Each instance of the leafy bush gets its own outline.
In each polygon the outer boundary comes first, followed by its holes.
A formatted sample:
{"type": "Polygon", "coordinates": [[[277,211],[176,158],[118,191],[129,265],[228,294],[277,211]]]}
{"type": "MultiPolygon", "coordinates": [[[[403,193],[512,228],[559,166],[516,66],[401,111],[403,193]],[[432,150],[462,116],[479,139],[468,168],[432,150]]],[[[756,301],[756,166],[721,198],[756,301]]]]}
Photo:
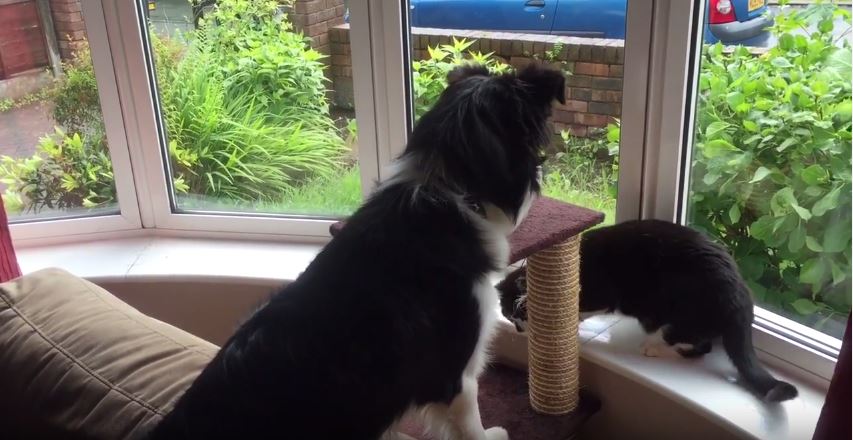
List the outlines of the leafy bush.
{"type": "Polygon", "coordinates": [[[85,45],[77,51],[72,59],[63,63],[64,77],[57,88],[54,98],[54,120],[69,133],[82,133],[94,136],[102,136],[104,132],[103,121],[96,80],[88,45],[85,45]]]}
{"type": "Polygon", "coordinates": [[[544,163],[543,194],[554,198],[605,212],[606,216],[606,224],[613,224],[616,201],[616,187],[618,176],[618,156],[620,133],[619,122],[609,125],[602,133],[583,138],[573,136],[567,131],[561,132],[562,145],[560,150],[544,163]]]}
{"type": "Polygon", "coordinates": [[[344,145],[328,113],[321,55],[307,45],[302,35],[295,33],[274,1],[222,0],[200,21],[198,29],[189,37],[189,46],[182,52],[165,38],[152,35],[157,60],[161,94],[172,162],[175,188],[180,192],[244,202],[272,202],[293,191],[304,181],[327,178],[339,169],[343,161],[344,145]]]}
{"type": "Polygon", "coordinates": [[[60,126],[56,128],[54,134],[41,138],[33,156],[29,158],[15,158],[4,156],[0,159],[0,178],[7,187],[4,196],[10,212],[37,212],[44,209],[99,208],[115,202],[115,188],[95,76],[88,45],[75,52],[72,60],[63,63],[64,77],[44,93],[54,101],[53,117],[60,126]]]}
{"type": "Polygon", "coordinates": [[[326,79],[323,73],[322,54],[309,47],[303,34],[295,32],[286,15],[280,12],[278,2],[273,0],[220,0],[211,13],[202,18],[196,36],[200,44],[209,46],[211,54],[215,57],[223,78],[228,99],[252,94],[263,110],[277,115],[300,111],[311,111],[327,115],[329,108],[326,96],[326,79]]]}
{"type": "Polygon", "coordinates": [[[807,317],[806,323],[822,325],[832,316],[850,313],[851,260],[851,48],[846,38],[839,46],[832,36],[833,16],[842,15],[849,24],[849,12],[825,4],[780,14],[773,29],[780,43],[759,57],[740,46],[729,54],[718,44],[704,48],[700,80],[696,146],[692,176],[690,216],[693,224],[728,245],[759,303],[807,317]],[[809,36],[790,34],[793,28],[807,28],[812,22],[818,30],[809,36]]]}
{"type": "Polygon", "coordinates": [[[487,67],[493,72],[504,72],[510,69],[510,66],[492,57],[492,53],[483,54],[482,52],[465,52],[474,42],[463,39],[459,40],[454,38],[452,43],[435,47],[428,47],[429,59],[412,63],[413,85],[415,100],[415,110],[416,118],[420,118],[437,100],[441,93],[447,86],[447,74],[456,67],[468,63],[474,63],[481,64],[487,67]]]}
{"type": "Polygon", "coordinates": [[[54,136],[45,136],[40,140],[35,154],[30,158],[16,159],[4,155],[0,161],[0,179],[7,187],[3,197],[10,212],[28,211],[37,212],[42,209],[96,208],[105,206],[115,202],[116,198],[112,167],[105,142],[103,137],[89,138],[76,133],[69,136],[57,128],[54,136]]]}
{"type": "Polygon", "coordinates": [[[619,122],[609,124],[607,128],[598,133],[591,132],[589,137],[585,138],[573,136],[569,131],[561,131],[562,150],[553,155],[545,164],[546,171],[549,170],[561,173],[571,180],[575,181],[577,186],[582,187],[589,185],[606,188],[605,193],[614,199],[616,195],[616,187],[618,175],[618,159],[620,132],[619,122]],[[592,182],[588,179],[570,179],[571,174],[588,171],[593,173],[596,181],[592,182]]]}
{"type": "Polygon", "coordinates": [[[329,117],[313,110],[300,112],[292,110],[283,115],[268,113],[258,98],[264,96],[249,91],[240,95],[227,92],[227,82],[222,73],[217,55],[201,40],[195,40],[176,70],[168,73],[161,94],[172,162],[175,188],[181,192],[247,202],[277,200],[302,180],[331,175],[341,164],[344,145],[329,117]]]}

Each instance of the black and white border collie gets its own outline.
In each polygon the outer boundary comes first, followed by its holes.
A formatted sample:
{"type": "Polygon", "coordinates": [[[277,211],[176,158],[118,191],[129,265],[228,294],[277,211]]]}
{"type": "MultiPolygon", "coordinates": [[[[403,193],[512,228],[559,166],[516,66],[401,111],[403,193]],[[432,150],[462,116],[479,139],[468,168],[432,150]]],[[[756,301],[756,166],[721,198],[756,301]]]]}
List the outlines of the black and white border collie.
{"type": "Polygon", "coordinates": [[[431,435],[443,439],[507,439],[507,432],[499,427],[483,429],[477,404],[478,377],[487,362],[487,350],[498,310],[498,296],[489,275],[505,269],[508,257],[508,235],[524,217],[539,188],[539,168],[542,147],[551,139],[546,123],[553,100],[564,101],[564,79],[561,72],[533,65],[516,73],[492,75],[485,68],[472,65],[455,69],[448,76],[449,85],[433,108],[420,119],[390,179],[383,183],[296,280],[279,291],[235,333],[151,434],[151,439],[365,439],[394,438],[395,423],[410,410],[422,415],[431,435]]]}

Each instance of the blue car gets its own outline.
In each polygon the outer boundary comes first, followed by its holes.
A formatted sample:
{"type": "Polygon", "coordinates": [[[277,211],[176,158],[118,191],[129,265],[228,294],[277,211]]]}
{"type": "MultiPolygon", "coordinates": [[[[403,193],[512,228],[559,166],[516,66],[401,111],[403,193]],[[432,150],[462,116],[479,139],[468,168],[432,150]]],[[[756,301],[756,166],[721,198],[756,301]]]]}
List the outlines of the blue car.
{"type": "MultiPolygon", "coordinates": [[[[479,30],[487,30],[601,38],[625,39],[626,0],[410,0],[411,25],[415,27],[479,30]]],[[[721,41],[726,44],[760,45],[768,34],[765,28],[773,23],[764,0],[708,0],[704,38],[709,44],[721,41]]]]}

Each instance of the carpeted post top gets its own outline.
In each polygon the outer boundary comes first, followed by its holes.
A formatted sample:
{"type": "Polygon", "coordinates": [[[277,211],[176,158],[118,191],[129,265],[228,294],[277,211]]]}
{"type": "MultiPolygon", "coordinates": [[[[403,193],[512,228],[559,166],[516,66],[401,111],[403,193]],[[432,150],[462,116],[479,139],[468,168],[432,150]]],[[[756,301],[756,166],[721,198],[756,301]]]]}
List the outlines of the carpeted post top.
{"type": "MultiPolygon", "coordinates": [[[[544,196],[538,198],[532,205],[528,215],[510,237],[511,251],[509,265],[529,256],[538,251],[564,241],[603,221],[605,214],[544,196]]],[[[333,236],[345,226],[347,221],[343,220],[331,225],[330,232],[333,236]]]]}

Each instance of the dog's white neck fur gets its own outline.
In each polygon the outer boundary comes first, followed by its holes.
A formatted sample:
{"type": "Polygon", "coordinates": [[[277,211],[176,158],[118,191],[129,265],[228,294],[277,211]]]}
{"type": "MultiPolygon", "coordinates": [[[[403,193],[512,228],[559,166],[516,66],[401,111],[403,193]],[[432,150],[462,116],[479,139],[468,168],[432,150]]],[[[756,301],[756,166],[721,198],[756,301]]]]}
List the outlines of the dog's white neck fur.
{"type": "MultiPolygon", "coordinates": [[[[450,405],[436,404],[427,405],[420,412],[430,432],[436,437],[443,440],[454,440],[460,438],[482,438],[492,440],[507,440],[506,430],[496,427],[486,430],[482,427],[477,401],[477,380],[489,360],[489,349],[498,317],[499,294],[491,282],[492,274],[486,274],[473,285],[472,294],[478,301],[480,318],[480,331],[476,346],[464,370],[462,377],[462,391],[450,405]]],[[[444,192],[447,199],[455,201],[460,212],[467,216],[478,230],[484,249],[491,258],[494,267],[503,272],[508,264],[510,249],[508,237],[527,214],[536,194],[529,190],[515,220],[511,218],[504,212],[492,203],[480,201],[481,210],[477,210],[465,200],[465,195],[453,192],[450,188],[438,188],[444,192]]],[[[391,177],[377,187],[379,191],[394,185],[412,185],[415,197],[425,177],[410,158],[396,160],[388,169],[391,177]]]]}
{"type": "MultiPolygon", "coordinates": [[[[529,188],[515,219],[510,218],[504,211],[493,204],[488,202],[481,202],[483,212],[479,213],[473,209],[465,199],[465,195],[452,192],[449,188],[444,191],[448,199],[455,201],[460,211],[468,216],[480,231],[482,240],[486,249],[496,266],[502,268],[508,266],[509,252],[508,237],[527,215],[531,206],[537,195],[529,188]]],[[[400,158],[387,167],[390,177],[379,185],[378,191],[393,185],[407,183],[414,186],[420,186],[423,176],[410,158],[400,158]]]]}

